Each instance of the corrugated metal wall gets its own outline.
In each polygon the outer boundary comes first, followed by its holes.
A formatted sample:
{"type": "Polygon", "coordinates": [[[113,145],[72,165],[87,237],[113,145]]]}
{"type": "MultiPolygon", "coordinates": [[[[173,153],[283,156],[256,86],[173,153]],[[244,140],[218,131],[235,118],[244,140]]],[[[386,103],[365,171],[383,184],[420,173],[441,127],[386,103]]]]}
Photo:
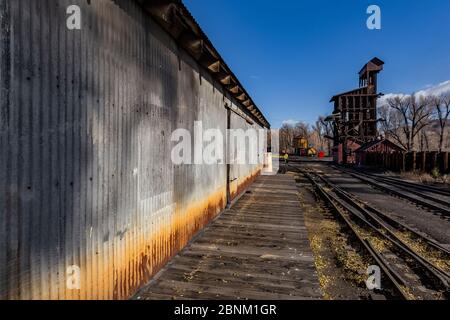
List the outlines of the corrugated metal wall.
{"type": "Polygon", "coordinates": [[[249,135],[245,135],[245,147],[244,152],[246,157],[244,161],[248,164],[241,164],[238,158],[239,156],[238,152],[239,144],[235,142],[231,143],[231,147],[235,147],[235,150],[231,151],[231,157],[238,156],[231,161],[230,176],[230,194],[232,199],[234,199],[242,193],[253,181],[261,172],[261,167],[254,164],[248,151],[254,147],[258,147],[258,154],[255,156],[262,156],[265,151],[262,145],[255,146],[251,147],[250,138],[253,142],[255,140],[250,137],[250,132],[254,133],[256,137],[259,133],[257,130],[261,128],[255,123],[251,124],[245,121],[242,121],[242,118],[238,115],[232,112],[230,121],[231,123],[231,128],[241,130],[249,135]]]}
{"type": "MultiPolygon", "coordinates": [[[[226,98],[217,83],[186,54],[132,1],[92,0],[0,0],[1,46],[0,103],[0,299],[121,299],[129,297],[187,243],[189,239],[226,206],[227,165],[173,165],[170,158],[172,145],[169,139],[174,128],[185,128],[193,131],[194,121],[202,121],[205,128],[226,129],[227,111],[224,106],[226,98]],[[82,12],[82,29],[71,31],[66,28],[66,8],[73,4],[80,5],[82,12]],[[81,273],[81,290],[68,290],[66,269],[72,265],[79,265],[81,273]]],[[[248,166],[235,172],[241,186],[260,170],[259,166],[248,166]]],[[[231,121],[234,127],[247,127],[245,120],[238,118],[231,121]]]]}

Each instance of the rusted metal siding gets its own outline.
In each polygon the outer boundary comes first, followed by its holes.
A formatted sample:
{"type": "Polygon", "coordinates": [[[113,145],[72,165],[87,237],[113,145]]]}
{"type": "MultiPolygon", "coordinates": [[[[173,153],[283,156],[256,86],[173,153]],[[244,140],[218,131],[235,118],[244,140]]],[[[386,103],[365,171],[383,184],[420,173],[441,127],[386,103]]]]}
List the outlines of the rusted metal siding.
{"type": "MultiPolygon", "coordinates": [[[[6,199],[6,189],[3,188],[6,181],[6,175],[7,153],[3,149],[7,142],[7,120],[9,117],[9,99],[8,95],[10,66],[10,32],[9,23],[10,19],[9,14],[9,5],[8,1],[0,0],[0,240],[0,266],[7,267],[8,249],[8,239],[6,239],[7,230],[6,199]]],[[[3,270],[0,274],[0,288],[1,292],[0,296],[4,296],[4,291],[6,290],[8,275],[3,270]]]]}
{"type": "MultiPolygon", "coordinates": [[[[173,165],[170,158],[170,135],[175,128],[185,128],[193,132],[194,121],[202,121],[205,128],[219,128],[225,131],[227,114],[223,101],[231,98],[222,92],[221,87],[165,34],[134,1],[111,0],[0,0],[1,21],[0,126],[0,299],[121,299],[129,297],[187,243],[189,239],[226,206],[226,165],[173,165]],[[66,27],[66,8],[73,4],[80,5],[82,13],[82,30],[69,31],[66,27]],[[66,269],[72,265],[80,266],[81,273],[81,290],[69,290],[66,285],[67,278],[66,269]]],[[[237,174],[242,181],[255,174],[258,168],[248,168],[237,174]]],[[[235,126],[245,126],[245,120],[237,119],[235,126]]]]}

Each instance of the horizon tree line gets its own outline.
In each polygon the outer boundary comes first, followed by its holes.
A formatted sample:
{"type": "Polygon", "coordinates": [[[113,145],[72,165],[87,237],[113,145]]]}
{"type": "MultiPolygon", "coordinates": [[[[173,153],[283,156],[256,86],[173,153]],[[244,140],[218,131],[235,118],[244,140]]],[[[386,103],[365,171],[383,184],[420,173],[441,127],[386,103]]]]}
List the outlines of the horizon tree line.
{"type": "MultiPolygon", "coordinates": [[[[419,96],[415,94],[409,95],[397,95],[387,98],[379,105],[378,110],[379,123],[378,128],[380,137],[387,139],[400,146],[408,152],[415,151],[429,151],[446,152],[450,151],[450,94],[442,95],[419,96]]],[[[280,129],[280,150],[294,150],[294,137],[300,136],[307,139],[310,145],[330,155],[332,148],[333,126],[331,122],[325,121],[326,116],[319,116],[315,124],[311,125],[302,121],[292,124],[284,123],[280,129]]]]}
{"type": "Polygon", "coordinates": [[[404,148],[407,152],[416,151],[435,151],[440,152],[449,151],[450,145],[449,141],[450,119],[450,95],[444,95],[418,96],[413,94],[411,95],[399,95],[386,99],[385,103],[379,106],[378,111],[380,119],[380,123],[379,132],[384,138],[388,139],[404,148]]]}

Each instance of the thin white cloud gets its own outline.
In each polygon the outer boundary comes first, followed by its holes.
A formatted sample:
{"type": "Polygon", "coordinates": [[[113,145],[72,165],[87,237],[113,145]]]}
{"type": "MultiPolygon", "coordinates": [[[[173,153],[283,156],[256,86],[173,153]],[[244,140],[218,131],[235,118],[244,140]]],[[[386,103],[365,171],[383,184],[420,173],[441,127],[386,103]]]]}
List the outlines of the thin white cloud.
{"type": "Polygon", "coordinates": [[[419,97],[420,96],[427,97],[433,95],[438,96],[446,94],[450,94],[450,80],[441,83],[435,86],[428,87],[428,88],[418,91],[415,95],[419,97]]]}
{"type": "Polygon", "coordinates": [[[290,119],[288,120],[284,120],[282,123],[282,125],[288,125],[295,126],[298,122],[298,121],[290,119]]]}
{"type": "MultiPolygon", "coordinates": [[[[414,93],[414,96],[419,97],[427,97],[435,95],[436,96],[450,94],[450,80],[441,83],[437,85],[427,85],[425,88],[414,93]]],[[[385,95],[378,100],[379,105],[383,105],[387,104],[388,99],[399,97],[403,98],[406,97],[410,97],[411,95],[410,94],[398,93],[390,93],[385,95]]]]}
{"type": "Polygon", "coordinates": [[[390,94],[385,94],[385,95],[378,99],[378,105],[383,106],[383,105],[387,105],[387,103],[389,99],[393,99],[398,97],[402,98],[402,99],[406,97],[410,97],[410,95],[399,93],[388,93],[390,94]]]}

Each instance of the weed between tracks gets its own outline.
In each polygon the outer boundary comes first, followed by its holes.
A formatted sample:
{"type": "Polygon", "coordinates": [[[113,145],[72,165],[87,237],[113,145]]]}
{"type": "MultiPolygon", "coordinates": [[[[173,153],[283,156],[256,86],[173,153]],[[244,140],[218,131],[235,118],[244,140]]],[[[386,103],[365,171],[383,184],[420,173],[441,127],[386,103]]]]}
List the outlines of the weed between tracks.
{"type": "Polygon", "coordinates": [[[331,299],[339,298],[340,294],[336,292],[336,287],[342,280],[347,282],[353,287],[359,287],[364,288],[366,277],[364,270],[366,270],[369,264],[352,248],[347,244],[348,240],[342,234],[341,228],[338,223],[330,219],[323,219],[320,223],[316,232],[310,236],[311,247],[315,256],[315,263],[319,277],[319,281],[327,299],[331,299]],[[334,268],[339,268],[342,273],[336,275],[334,268]]]}
{"type": "Polygon", "coordinates": [[[404,242],[412,249],[417,253],[426,259],[439,268],[448,273],[450,272],[450,260],[435,250],[430,248],[427,244],[421,241],[416,239],[411,233],[407,232],[396,231],[395,234],[399,238],[404,242]]]}
{"type": "MultiPolygon", "coordinates": [[[[323,215],[322,220],[333,220],[335,224],[332,228],[326,228],[325,223],[320,221],[320,226],[311,238],[313,250],[316,257],[319,274],[323,274],[322,284],[325,292],[332,291],[334,278],[328,276],[327,263],[330,259],[323,258],[327,253],[332,255],[335,266],[339,268],[346,280],[350,280],[359,287],[365,284],[366,275],[360,271],[365,270],[368,265],[366,259],[373,264],[372,259],[360,251],[358,243],[347,241],[343,243],[336,240],[343,233],[350,236],[351,232],[335,215],[336,220],[326,217],[331,215],[321,200],[312,206],[318,210],[318,214],[323,215]],[[350,244],[358,250],[349,250],[346,246],[351,248],[350,244]],[[335,235],[327,238],[326,233],[335,235]],[[329,240],[324,245],[323,239],[329,240]],[[353,260],[356,253],[356,264],[353,260]]],[[[417,261],[403,255],[399,256],[399,250],[389,241],[380,236],[376,231],[369,229],[350,213],[344,210],[345,217],[352,221],[352,225],[360,236],[370,242],[375,251],[386,257],[390,265],[408,283],[408,287],[403,287],[403,294],[412,300],[431,299],[429,300],[444,299],[443,292],[433,286],[429,286],[430,282],[425,280],[425,274],[421,272],[417,273],[417,261]]],[[[412,233],[404,229],[397,229],[393,226],[392,231],[411,249],[434,265],[447,272],[450,270],[450,261],[445,253],[440,252],[412,233]]],[[[382,293],[387,297],[394,298],[398,297],[398,292],[389,284],[382,293]]],[[[323,186],[324,192],[333,191],[328,186],[323,186]]],[[[303,181],[303,186],[307,186],[308,180],[298,178],[303,181]]]]}
{"type": "MultiPolygon", "coordinates": [[[[350,241],[346,232],[342,230],[341,226],[327,210],[316,202],[312,190],[305,187],[305,183],[299,190],[309,236],[311,248],[315,258],[315,263],[321,287],[324,294],[324,299],[330,300],[347,299],[369,299],[371,294],[366,288],[365,282],[367,278],[365,273],[370,263],[356,250],[350,245],[350,241]]],[[[305,181],[297,179],[298,184],[305,181]]]]}
{"type": "MultiPolygon", "coordinates": [[[[358,223],[354,223],[354,228],[362,238],[368,240],[374,249],[385,257],[394,255],[395,249],[394,245],[389,241],[382,238],[375,232],[359,225],[358,223]]],[[[428,293],[428,298],[423,297],[425,293],[420,289],[418,290],[402,286],[404,293],[412,300],[416,300],[429,299],[430,295],[437,300],[443,299],[442,293],[436,292],[432,293],[428,293]]],[[[404,233],[400,232],[396,235],[400,235],[400,239],[405,241],[414,250],[418,253],[422,253],[425,258],[427,258],[432,255],[434,251],[423,254],[427,249],[419,242],[412,243],[412,240],[406,237],[404,233]]],[[[415,268],[410,266],[415,263],[412,259],[406,258],[405,260],[407,268],[401,267],[397,264],[397,268],[400,274],[405,275],[405,272],[409,272],[409,269],[413,269],[415,268]]],[[[347,213],[346,215],[348,219],[353,220],[347,213]]],[[[412,280],[411,276],[407,276],[408,280],[412,280]]]]}
{"type": "Polygon", "coordinates": [[[384,173],[387,176],[391,176],[395,178],[401,178],[403,179],[426,184],[440,186],[448,186],[450,182],[449,175],[440,175],[439,172],[433,176],[433,175],[425,173],[415,172],[403,172],[399,175],[395,173],[389,171],[384,173]]]}

